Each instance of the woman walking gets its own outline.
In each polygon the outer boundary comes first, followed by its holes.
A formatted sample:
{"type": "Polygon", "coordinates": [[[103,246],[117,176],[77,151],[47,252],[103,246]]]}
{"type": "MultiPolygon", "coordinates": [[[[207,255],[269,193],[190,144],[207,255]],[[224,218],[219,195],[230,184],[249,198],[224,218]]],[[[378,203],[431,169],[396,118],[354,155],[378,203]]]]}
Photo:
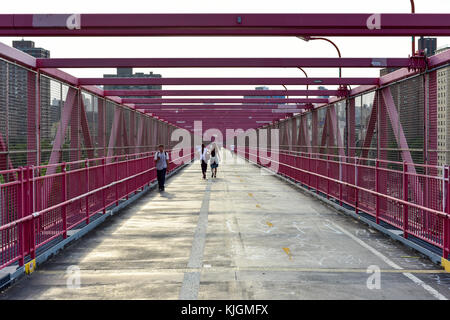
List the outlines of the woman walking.
{"type": "Polygon", "coordinates": [[[217,169],[219,165],[219,156],[218,149],[216,143],[213,143],[212,146],[210,153],[211,157],[210,160],[210,164],[212,173],[211,177],[214,178],[216,178],[217,173],[217,169]]]}
{"type": "Polygon", "coordinates": [[[206,179],[207,163],[207,159],[208,151],[204,144],[202,144],[200,154],[201,170],[202,168],[203,179],[206,179]]]}

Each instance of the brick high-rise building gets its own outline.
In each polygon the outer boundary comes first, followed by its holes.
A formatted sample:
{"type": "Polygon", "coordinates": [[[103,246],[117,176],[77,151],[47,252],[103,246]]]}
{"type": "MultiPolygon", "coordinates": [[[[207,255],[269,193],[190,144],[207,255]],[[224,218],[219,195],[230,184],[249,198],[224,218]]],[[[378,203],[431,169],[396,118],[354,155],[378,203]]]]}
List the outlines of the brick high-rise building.
{"type": "MultiPolygon", "coordinates": [[[[133,68],[117,68],[116,74],[104,74],[104,78],[123,78],[121,77],[128,78],[161,78],[161,74],[155,74],[152,72],[148,73],[148,74],[140,72],[133,73],[133,68]]],[[[106,90],[161,90],[163,86],[159,85],[105,85],[104,88],[106,90]]],[[[146,96],[140,98],[151,98],[146,96]]],[[[124,95],[122,98],[126,98],[124,95]]],[[[138,98],[137,96],[132,98],[138,98]]],[[[152,98],[158,98],[157,96],[152,98]]]]}
{"type": "Polygon", "coordinates": [[[50,58],[50,51],[40,47],[35,47],[35,43],[33,41],[27,40],[22,40],[24,39],[21,40],[13,41],[13,47],[26,53],[36,58],[50,58]]]}
{"type": "MultiPolygon", "coordinates": [[[[437,70],[437,133],[438,165],[449,165],[450,163],[450,114],[450,68],[448,65],[447,67],[437,70]]],[[[444,47],[436,51],[436,54],[450,49],[450,47],[444,47]]]]}

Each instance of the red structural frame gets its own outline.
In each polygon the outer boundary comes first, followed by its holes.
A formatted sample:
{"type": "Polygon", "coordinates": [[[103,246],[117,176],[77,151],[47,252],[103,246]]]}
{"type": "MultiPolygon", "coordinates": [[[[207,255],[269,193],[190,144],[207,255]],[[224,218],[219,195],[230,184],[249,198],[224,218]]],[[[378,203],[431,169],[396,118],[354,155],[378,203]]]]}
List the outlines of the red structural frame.
{"type": "MultiPolygon", "coordinates": [[[[60,58],[36,59],[0,43],[0,57],[73,86],[69,89],[48,165],[13,169],[11,163],[0,175],[13,178],[0,185],[0,191],[13,193],[19,218],[0,227],[2,238],[0,268],[17,261],[22,265],[26,256],[34,257],[38,248],[61,236],[66,239],[69,230],[107,209],[155,180],[153,153],[126,155],[114,158],[111,149],[100,159],[90,159],[62,164],[58,150],[63,143],[64,134],[72,119],[72,109],[77,96],[76,89],[81,89],[160,120],[151,130],[154,143],[160,134],[168,136],[174,128],[191,128],[195,120],[203,120],[202,132],[215,127],[223,131],[231,125],[246,129],[267,127],[280,130],[282,144],[290,150],[275,151],[279,156],[279,173],[344,204],[352,206],[357,214],[364,212],[375,217],[376,222],[384,221],[401,229],[404,237],[414,236],[442,249],[442,257],[447,258],[450,251],[450,198],[449,168],[427,164],[421,165],[425,173],[417,173],[418,165],[413,162],[389,85],[395,82],[450,63],[450,51],[428,58],[414,51],[411,57],[399,58],[384,57],[378,58],[93,58],[60,58]],[[138,79],[117,78],[111,79],[86,78],[78,79],[56,68],[109,68],[115,67],[158,68],[301,68],[376,68],[395,67],[401,69],[381,78],[168,78],[138,79]],[[374,134],[376,116],[386,124],[389,119],[404,162],[396,163],[378,159],[367,159],[367,153],[357,159],[350,143],[348,155],[344,153],[344,136],[340,135],[334,103],[347,100],[352,104],[350,97],[376,89],[375,100],[384,107],[385,114],[373,112],[363,146],[368,147],[374,134]],[[287,90],[104,90],[94,85],[281,85],[287,90]],[[340,85],[337,90],[288,90],[287,85],[324,85],[340,85]],[[291,111],[311,112],[311,138],[304,117],[298,122],[291,111]],[[320,107],[326,107],[322,136],[318,134],[319,122],[318,113],[313,111],[320,107]],[[440,207],[432,208],[429,204],[429,190],[441,190],[432,195],[440,207]],[[375,191],[362,184],[361,177],[366,177],[375,184],[375,191]],[[307,146],[307,154],[292,149],[301,142],[307,146]],[[321,153],[333,144],[339,150],[337,154],[321,153]],[[256,98],[224,98],[211,96],[248,96],[256,98]],[[402,166],[402,170],[389,169],[386,164],[402,166]],[[198,96],[198,98],[165,98],[171,96],[198,96]],[[443,168],[443,178],[431,173],[443,168]],[[58,195],[56,203],[49,200],[52,192],[58,195]],[[161,125],[170,124],[170,129],[160,132],[161,125]],[[416,224],[409,224],[412,216],[418,217],[416,224]],[[350,90],[349,85],[361,85],[350,90]],[[67,170],[68,166],[75,166],[75,170],[67,170]],[[396,190],[394,196],[387,191],[396,190]],[[332,96],[324,98],[313,96],[332,96]]],[[[304,37],[343,36],[450,36],[450,14],[361,14],[74,14],[0,14],[0,36],[300,36],[304,37]]],[[[126,130],[120,110],[116,110],[108,146],[114,146],[126,130]]],[[[82,138],[88,150],[94,146],[86,119],[81,115],[82,138]]],[[[267,157],[247,148],[242,155],[264,166],[267,157]]],[[[7,145],[0,135],[0,151],[7,151],[7,145]]],[[[192,159],[193,149],[181,156],[192,159]]],[[[354,127],[355,113],[347,115],[354,127]]],[[[142,125],[139,129],[138,139],[142,139],[142,125]]],[[[427,72],[424,77],[428,82],[430,77],[427,72]]]]}
{"type": "Polygon", "coordinates": [[[70,14],[6,14],[0,15],[0,36],[413,36],[449,36],[449,14],[378,14],[374,17],[375,13],[335,14],[306,13],[300,14],[209,14],[80,14],[75,16],[70,14]],[[377,18],[380,23],[379,27],[368,27],[373,18],[377,18]],[[68,29],[68,22],[75,22],[72,27],[68,29]]]}

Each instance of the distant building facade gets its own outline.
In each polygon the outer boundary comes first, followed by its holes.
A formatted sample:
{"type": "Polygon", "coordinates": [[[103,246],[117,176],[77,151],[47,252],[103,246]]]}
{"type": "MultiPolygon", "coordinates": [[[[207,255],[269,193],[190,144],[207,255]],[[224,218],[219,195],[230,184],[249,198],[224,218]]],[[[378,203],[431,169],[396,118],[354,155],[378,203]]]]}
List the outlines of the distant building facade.
{"type": "MultiPolygon", "coordinates": [[[[245,96],[242,98],[247,99],[280,99],[284,99],[287,97],[283,96],[267,96],[261,95],[263,96],[245,96]]],[[[265,90],[269,90],[269,88],[265,86],[260,86],[262,87],[255,87],[255,90],[259,90],[263,91],[265,90]]]]}
{"type": "MultiPolygon", "coordinates": [[[[28,88],[30,77],[34,77],[34,73],[28,71],[24,68],[17,66],[10,65],[8,75],[11,88],[16,91],[14,95],[16,98],[8,104],[9,112],[16,114],[19,119],[28,119],[28,95],[30,92],[28,88]]],[[[51,81],[48,77],[41,75],[40,80],[40,100],[41,116],[40,121],[41,147],[43,147],[43,153],[47,152],[47,147],[43,141],[47,138],[48,142],[55,138],[47,133],[47,128],[51,127],[53,123],[58,123],[60,116],[60,109],[55,111],[51,104],[51,81]]],[[[21,51],[36,58],[50,58],[50,51],[40,47],[36,47],[34,41],[24,40],[12,40],[12,46],[16,49],[21,51]]],[[[22,144],[26,143],[27,135],[23,134],[27,132],[28,120],[24,122],[10,123],[10,135],[17,137],[14,142],[9,145],[9,149],[17,149],[22,144]]],[[[27,164],[38,164],[35,160],[28,160],[27,164]]],[[[24,165],[26,163],[14,163],[15,166],[24,165]]]]}
{"type": "MultiPolygon", "coordinates": [[[[327,88],[323,86],[319,86],[318,89],[319,90],[329,90],[327,88]]],[[[319,98],[328,98],[331,96],[327,95],[325,96],[319,96],[319,98]]]]}
{"type": "MultiPolygon", "coordinates": [[[[450,153],[449,149],[450,143],[450,72],[450,66],[437,70],[437,131],[438,137],[437,141],[438,157],[438,165],[446,165],[450,164],[450,153]]],[[[450,47],[444,47],[436,51],[436,54],[450,49],[450,47]]]]}
{"type": "Polygon", "coordinates": [[[418,41],[418,47],[419,51],[424,51],[426,56],[431,56],[435,54],[436,54],[437,46],[437,38],[425,37],[420,37],[418,41]]]}
{"type": "Polygon", "coordinates": [[[21,39],[23,40],[19,40],[13,41],[13,47],[30,55],[36,58],[50,58],[50,51],[43,48],[37,47],[35,47],[35,45],[34,41],[26,40],[21,39]]]}
{"type": "MultiPolygon", "coordinates": [[[[133,68],[117,68],[116,74],[104,74],[104,78],[161,78],[161,74],[155,74],[152,72],[148,73],[148,74],[140,72],[133,73],[133,68]]],[[[159,85],[104,85],[104,90],[161,90],[163,86],[159,85]]],[[[138,97],[134,96],[133,98],[152,98],[147,96],[138,97]]],[[[120,96],[123,98],[128,98],[125,96],[120,96]]],[[[152,97],[155,98],[160,98],[158,97],[152,97]]]]}

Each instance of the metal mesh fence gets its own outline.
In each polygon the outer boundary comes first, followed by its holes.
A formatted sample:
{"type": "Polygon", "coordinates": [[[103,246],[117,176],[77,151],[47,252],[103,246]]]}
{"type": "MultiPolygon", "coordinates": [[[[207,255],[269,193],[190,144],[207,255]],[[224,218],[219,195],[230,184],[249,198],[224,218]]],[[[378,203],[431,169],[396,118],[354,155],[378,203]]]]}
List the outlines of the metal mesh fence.
{"type": "Polygon", "coordinates": [[[37,155],[35,134],[36,122],[35,114],[36,114],[36,73],[19,66],[0,59],[0,170],[10,169],[21,166],[36,164],[36,155],[37,155]]]}
{"type": "MultiPolygon", "coordinates": [[[[279,123],[281,140],[286,144],[290,141],[295,141],[295,146],[286,145],[281,149],[317,153],[324,155],[335,155],[384,160],[400,163],[404,161],[416,164],[412,171],[441,176],[443,170],[419,165],[423,164],[435,166],[450,165],[450,89],[450,66],[446,65],[440,68],[399,80],[384,87],[344,99],[299,115],[296,128],[292,126],[289,120],[279,123]],[[297,139],[291,139],[294,133],[297,139]],[[287,139],[286,135],[292,135],[287,139]]],[[[402,170],[401,165],[390,164],[391,169],[402,170]]],[[[367,162],[369,166],[375,162],[367,162]]],[[[276,128],[273,124],[270,128],[276,128]]]]}
{"type": "MultiPolygon", "coordinates": [[[[46,165],[50,163],[72,162],[84,159],[152,151],[155,150],[155,144],[168,139],[169,125],[160,121],[89,92],[85,91],[43,74],[39,75],[35,72],[6,60],[0,59],[0,170],[4,170],[32,165],[46,165]],[[158,130],[152,130],[152,126],[157,126],[158,130]]],[[[0,183],[18,178],[11,174],[0,178],[0,183]]],[[[79,166],[74,164],[69,170],[79,166]]]]}

